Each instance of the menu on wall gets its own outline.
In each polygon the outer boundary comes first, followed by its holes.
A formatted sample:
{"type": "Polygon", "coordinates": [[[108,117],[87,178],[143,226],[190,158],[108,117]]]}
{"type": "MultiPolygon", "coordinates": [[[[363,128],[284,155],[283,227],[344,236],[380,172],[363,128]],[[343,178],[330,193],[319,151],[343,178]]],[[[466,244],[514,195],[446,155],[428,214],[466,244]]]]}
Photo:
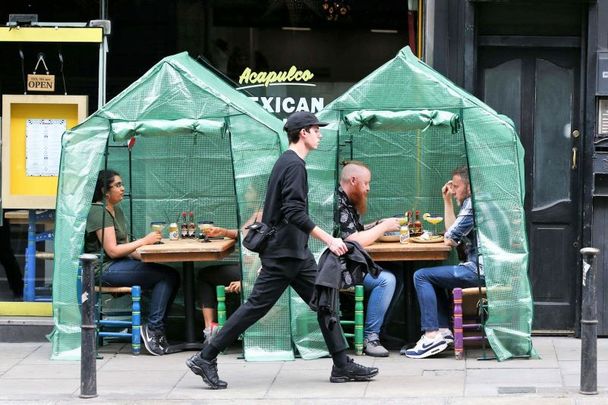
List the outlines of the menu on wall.
{"type": "Polygon", "coordinates": [[[58,176],[61,147],[61,136],[66,130],[66,119],[26,119],[26,149],[25,153],[26,161],[26,176],[58,176]]]}

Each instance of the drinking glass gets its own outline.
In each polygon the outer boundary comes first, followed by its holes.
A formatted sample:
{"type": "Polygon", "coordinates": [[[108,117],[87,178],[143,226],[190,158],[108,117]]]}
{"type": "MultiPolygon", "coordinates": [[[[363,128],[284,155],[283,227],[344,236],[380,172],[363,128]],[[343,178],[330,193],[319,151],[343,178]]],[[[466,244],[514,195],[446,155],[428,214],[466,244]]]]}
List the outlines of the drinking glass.
{"type": "Polygon", "coordinates": [[[198,223],[198,227],[200,232],[200,239],[203,239],[204,242],[210,242],[207,234],[208,230],[214,226],[214,225],[213,221],[201,221],[198,223]]]}
{"type": "MultiPolygon", "coordinates": [[[[162,221],[154,221],[150,223],[150,228],[152,232],[157,232],[160,234],[162,234],[162,232],[166,226],[166,222],[162,221]]],[[[159,241],[154,244],[163,244],[161,243],[163,242],[159,241]]]]}
{"type": "Polygon", "coordinates": [[[434,235],[438,235],[437,229],[437,225],[443,221],[443,217],[439,216],[435,217],[429,217],[425,218],[426,221],[434,225],[434,235]]]}

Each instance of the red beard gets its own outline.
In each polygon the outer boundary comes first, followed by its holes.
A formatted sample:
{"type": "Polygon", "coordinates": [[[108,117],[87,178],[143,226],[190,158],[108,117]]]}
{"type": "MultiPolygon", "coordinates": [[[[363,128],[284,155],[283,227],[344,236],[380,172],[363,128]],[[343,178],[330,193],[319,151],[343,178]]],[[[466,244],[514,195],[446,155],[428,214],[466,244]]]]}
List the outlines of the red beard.
{"type": "Polygon", "coordinates": [[[366,213],[367,209],[367,196],[365,192],[360,187],[355,187],[352,191],[349,197],[352,203],[355,207],[360,216],[362,216],[366,213]]]}

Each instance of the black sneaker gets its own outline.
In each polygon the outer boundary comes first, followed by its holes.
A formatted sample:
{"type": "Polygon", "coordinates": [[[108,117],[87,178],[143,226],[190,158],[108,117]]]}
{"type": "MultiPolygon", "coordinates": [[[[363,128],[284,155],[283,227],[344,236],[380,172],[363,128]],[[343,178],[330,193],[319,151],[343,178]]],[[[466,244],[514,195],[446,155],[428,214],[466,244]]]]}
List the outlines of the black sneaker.
{"type": "Polygon", "coordinates": [[[352,381],[368,381],[377,375],[379,371],[378,368],[372,367],[366,367],[356,363],[352,358],[348,358],[348,362],[346,366],[342,368],[340,368],[333,366],[330,378],[330,382],[335,383],[342,383],[352,381]]]}
{"type": "Polygon", "coordinates": [[[151,354],[156,356],[165,355],[165,350],[161,343],[161,337],[165,336],[161,333],[150,330],[147,324],[143,324],[140,329],[142,340],[147,351],[151,354]]]}
{"type": "Polygon", "coordinates": [[[227,389],[227,383],[219,378],[217,371],[217,359],[215,358],[209,361],[203,359],[197,354],[196,354],[186,360],[186,364],[194,374],[201,376],[204,382],[212,389],[227,389]]]}
{"type": "Polygon", "coordinates": [[[158,341],[160,346],[165,354],[168,352],[170,345],[164,333],[162,333],[159,337],[158,341]]]}

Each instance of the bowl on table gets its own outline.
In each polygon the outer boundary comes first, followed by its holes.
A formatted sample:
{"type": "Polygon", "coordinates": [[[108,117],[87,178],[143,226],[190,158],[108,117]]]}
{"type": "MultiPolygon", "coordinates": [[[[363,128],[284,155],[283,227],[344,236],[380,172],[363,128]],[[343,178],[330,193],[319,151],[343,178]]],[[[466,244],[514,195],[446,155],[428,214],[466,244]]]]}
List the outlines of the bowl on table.
{"type": "Polygon", "coordinates": [[[400,235],[399,231],[394,231],[392,232],[385,232],[378,240],[378,241],[383,242],[399,242],[400,240],[400,235]]]}

